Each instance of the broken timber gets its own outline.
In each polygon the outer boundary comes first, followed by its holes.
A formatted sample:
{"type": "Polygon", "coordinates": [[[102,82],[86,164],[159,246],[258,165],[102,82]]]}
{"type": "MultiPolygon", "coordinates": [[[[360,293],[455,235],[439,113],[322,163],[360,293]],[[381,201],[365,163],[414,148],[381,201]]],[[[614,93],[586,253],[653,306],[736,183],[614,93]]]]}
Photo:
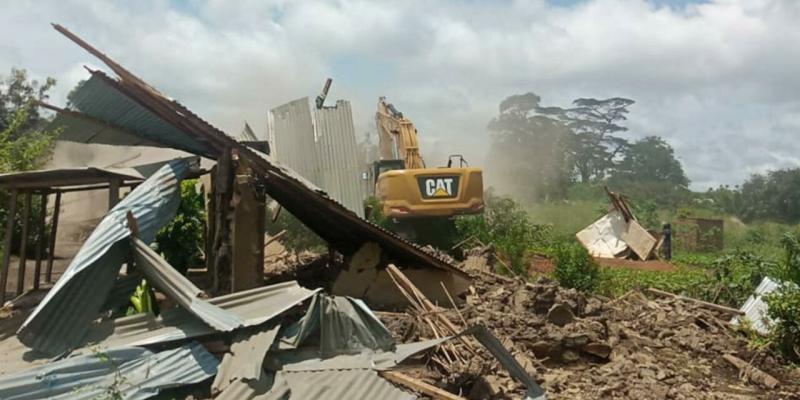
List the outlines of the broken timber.
{"type": "Polygon", "coordinates": [[[647,291],[652,294],[663,297],[669,297],[690,302],[695,304],[701,307],[725,313],[736,315],[742,315],[746,314],[743,311],[724,306],[695,299],[688,297],[675,294],[657,289],[653,288],[648,288],[647,291]]]}
{"type": "Polygon", "coordinates": [[[396,371],[379,371],[380,376],[394,383],[408,388],[423,394],[429,396],[435,400],[467,400],[464,398],[456,395],[417,379],[396,371]]]}

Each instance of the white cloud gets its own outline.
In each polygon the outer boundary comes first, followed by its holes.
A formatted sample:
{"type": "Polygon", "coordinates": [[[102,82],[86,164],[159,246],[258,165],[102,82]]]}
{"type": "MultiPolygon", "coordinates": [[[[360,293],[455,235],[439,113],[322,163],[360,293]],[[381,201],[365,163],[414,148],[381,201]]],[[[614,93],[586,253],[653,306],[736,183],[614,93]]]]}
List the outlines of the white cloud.
{"type": "Polygon", "coordinates": [[[792,0],[719,0],[683,7],[660,7],[642,0],[589,0],[570,7],[555,7],[544,1],[470,2],[270,1],[176,3],[164,0],[123,3],[54,0],[39,2],[6,2],[0,8],[0,74],[14,66],[25,67],[37,77],[56,76],[60,82],[54,97],[58,103],[82,76],[80,65],[98,62],[49,28],[49,22],[60,22],[168,94],[228,131],[237,132],[246,118],[259,131],[265,130],[265,109],[301,96],[315,95],[327,75],[335,79],[332,96],[352,99],[360,133],[370,128],[377,96],[385,95],[418,124],[430,156],[462,152],[476,164],[482,163],[489,139],[484,126],[496,114],[497,105],[505,96],[535,90],[547,104],[564,105],[576,97],[626,96],[636,100],[630,118],[631,136],[660,135],[672,142],[696,188],[723,183],[737,183],[753,172],[796,165],[800,80],[795,76],[800,68],[800,3],[792,0]]]}

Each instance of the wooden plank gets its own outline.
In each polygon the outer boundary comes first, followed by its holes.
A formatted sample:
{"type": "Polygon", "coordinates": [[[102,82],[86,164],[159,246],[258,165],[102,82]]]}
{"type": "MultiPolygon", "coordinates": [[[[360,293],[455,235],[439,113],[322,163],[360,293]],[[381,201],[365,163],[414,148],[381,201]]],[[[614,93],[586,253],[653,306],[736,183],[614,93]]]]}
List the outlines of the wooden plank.
{"type": "Polygon", "coordinates": [[[779,386],[780,382],[774,377],[766,373],[752,365],[739,358],[729,354],[726,354],[721,357],[739,370],[741,375],[751,381],[769,389],[773,389],[779,386]]]}
{"type": "Polygon", "coordinates": [[[655,247],[657,240],[635,220],[631,219],[628,224],[627,230],[621,232],[620,237],[634,252],[641,260],[647,260],[655,247]]]}
{"type": "Polygon", "coordinates": [[[708,302],[679,295],[653,288],[648,288],[647,291],[652,294],[664,297],[670,297],[694,303],[704,308],[735,315],[744,315],[745,313],[740,310],[708,302]]]}
{"type": "Polygon", "coordinates": [[[393,383],[410,389],[428,396],[435,400],[466,400],[466,399],[437,387],[402,373],[395,371],[378,371],[379,375],[393,383]]]}
{"type": "Polygon", "coordinates": [[[29,233],[30,221],[30,212],[32,204],[32,194],[29,190],[24,193],[24,199],[22,213],[22,228],[20,242],[20,246],[18,250],[19,254],[18,272],[16,294],[18,296],[24,292],[25,286],[25,277],[27,257],[27,245],[29,233]]]}
{"type": "Polygon", "coordinates": [[[51,222],[51,227],[49,245],[48,260],[45,277],[46,282],[52,282],[52,271],[55,249],[61,202],[61,192],[57,192],[54,204],[53,216],[51,222]]]}
{"type": "Polygon", "coordinates": [[[30,191],[24,193],[24,199],[22,217],[22,229],[20,241],[17,285],[16,294],[18,296],[24,292],[25,286],[25,277],[27,257],[27,246],[30,223],[30,212],[32,204],[32,195],[30,191]]]}
{"type": "Polygon", "coordinates": [[[4,244],[3,252],[2,271],[0,275],[0,306],[5,303],[6,297],[6,290],[12,243],[14,229],[14,221],[16,214],[18,191],[17,189],[12,189],[9,199],[7,220],[4,244]]]}
{"type": "Polygon", "coordinates": [[[46,233],[47,200],[48,196],[47,194],[40,194],[40,208],[39,217],[37,220],[37,231],[36,254],[33,286],[34,290],[39,288],[41,276],[41,263],[43,255],[44,238],[46,233]]]}
{"type": "Polygon", "coordinates": [[[119,202],[120,198],[120,187],[121,183],[120,179],[109,179],[109,187],[108,191],[109,195],[108,204],[108,209],[110,210],[119,202]]]}

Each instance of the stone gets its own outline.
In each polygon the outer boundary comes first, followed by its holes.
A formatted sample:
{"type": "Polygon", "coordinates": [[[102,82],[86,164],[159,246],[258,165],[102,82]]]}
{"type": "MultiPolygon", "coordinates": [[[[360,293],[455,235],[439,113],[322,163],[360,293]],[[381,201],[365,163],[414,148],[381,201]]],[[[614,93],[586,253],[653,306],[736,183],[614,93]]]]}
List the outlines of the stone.
{"type": "Polygon", "coordinates": [[[558,326],[562,327],[574,321],[574,316],[571,310],[566,306],[562,304],[554,304],[549,310],[547,316],[548,321],[558,326]]]}

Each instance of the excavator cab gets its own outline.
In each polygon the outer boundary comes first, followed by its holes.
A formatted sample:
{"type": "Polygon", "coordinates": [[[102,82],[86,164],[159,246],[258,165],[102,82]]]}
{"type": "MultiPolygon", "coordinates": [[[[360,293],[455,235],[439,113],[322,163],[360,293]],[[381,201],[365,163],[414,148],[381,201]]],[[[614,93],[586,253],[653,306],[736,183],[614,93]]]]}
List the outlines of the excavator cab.
{"type": "Polygon", "coordinates": [[[420,153],[417,129],[411,121],[393,105],[382,96],[378,102],[376,121],[379,137],[379,151],[383,160],[376,162],[373,167],[375,179],[375,193],[384,215],[396,220],[418,220],[424,218],[447,219],[458,215],[482,213],[484,208],[483,194],[482,169],[471,167],[460,154],[452,155],[448,158],[446,167],[427,167],[420,153]],[[458,161],[458,166],[454,167],[454,160],[458,161]]]}

